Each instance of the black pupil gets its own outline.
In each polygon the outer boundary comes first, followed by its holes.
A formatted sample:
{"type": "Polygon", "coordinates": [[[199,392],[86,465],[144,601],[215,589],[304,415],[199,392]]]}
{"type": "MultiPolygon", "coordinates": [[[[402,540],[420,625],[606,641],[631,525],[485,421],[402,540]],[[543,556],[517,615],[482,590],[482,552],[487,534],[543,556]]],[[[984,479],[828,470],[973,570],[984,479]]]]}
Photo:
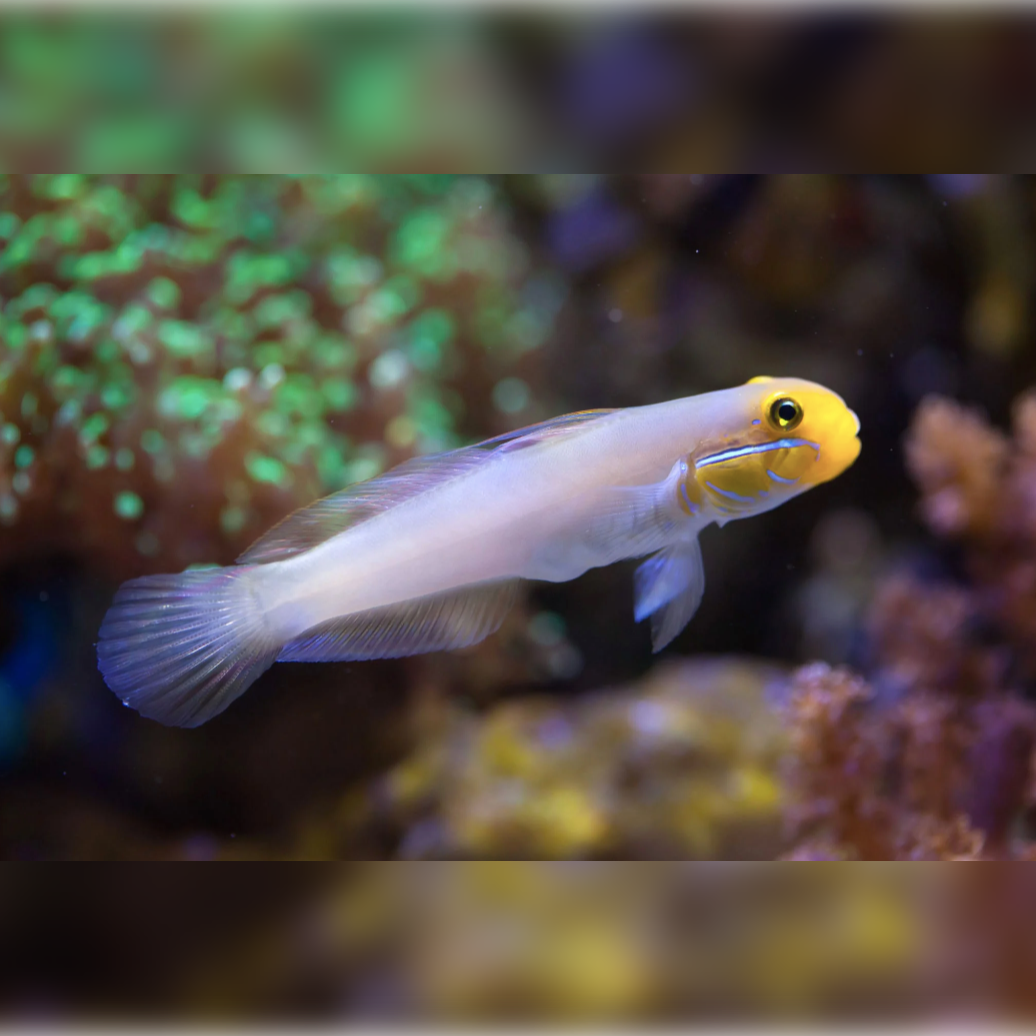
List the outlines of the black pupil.
{"type": "Polygon", "coordinates": [[[785,401],[779,404],[778,411],[778,416],[781,421],[786,422],[791,422],[797,417],[797,408],[793,402],[789,401],[785,401]]]}

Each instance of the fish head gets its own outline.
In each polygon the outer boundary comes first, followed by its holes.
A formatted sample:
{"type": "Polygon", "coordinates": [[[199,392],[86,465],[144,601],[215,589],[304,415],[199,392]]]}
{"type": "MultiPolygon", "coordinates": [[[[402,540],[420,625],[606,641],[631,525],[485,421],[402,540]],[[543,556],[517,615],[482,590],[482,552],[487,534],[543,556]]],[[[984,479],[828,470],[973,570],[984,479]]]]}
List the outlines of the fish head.
{"type": "Polygon", "coordinates": [[[692,502],[691,506],[709,501],[722,518],[740,516],[771,509],[791,497],[838,476],[854,462],[861,449],[858,418],[839,395],[818,384],[800,379],[757,377],[734,392],[736,414],[732,415],[732,425],[720,441],[706,441],[689,458],[687,485],[680,493],[692,502]]]}
{"type": "Polygon", "coordinates": [[[853,464],[861,450],[859,418],[838,394],[819,384],[799,379],[757,378],[747,383],[763,390],[755,401],[757,425],[751,426],[762,431],[762,441],[803,440],[811,445],[813,456],[809,463],[792,460],[791,456],[778,453],[770,470],[800,479],[808,487],[834,479],[853,464]]]}

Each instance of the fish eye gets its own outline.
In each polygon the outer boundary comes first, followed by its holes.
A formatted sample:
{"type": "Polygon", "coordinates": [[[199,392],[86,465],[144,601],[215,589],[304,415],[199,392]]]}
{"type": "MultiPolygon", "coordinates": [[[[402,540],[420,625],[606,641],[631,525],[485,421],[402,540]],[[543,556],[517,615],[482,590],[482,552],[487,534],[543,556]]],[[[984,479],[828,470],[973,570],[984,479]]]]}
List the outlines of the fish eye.
{"type": "Polygon", "coordinates": [[[771,423],[776,427],[782,430],[790,430],[796,427],[802,422],[803,412],[801,405],[796,401],[787,397],[782,397],[775,400],[770,406],[769,415],[771,423]]]}

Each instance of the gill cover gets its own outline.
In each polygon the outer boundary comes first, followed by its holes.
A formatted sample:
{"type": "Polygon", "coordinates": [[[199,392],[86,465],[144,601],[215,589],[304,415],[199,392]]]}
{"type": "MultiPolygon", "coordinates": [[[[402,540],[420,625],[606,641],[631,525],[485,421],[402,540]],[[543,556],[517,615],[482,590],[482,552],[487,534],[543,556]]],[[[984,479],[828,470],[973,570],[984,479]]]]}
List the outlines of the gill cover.
{"type": "MultiPolygon", "coordinates": [[[[727,516],[742,515],[764,509],[783,500],[790,492],[806,488],[804,478],[820,458],[820,444],[804,439],[790,437],[733,448],[700,458],[693,463],[693,496],[690,484],[681,496],[699,504],[707,500],[719,514],[727,516]]],[[[688,513],[695,514],[696,510],[688,509],[688,513]]]]}

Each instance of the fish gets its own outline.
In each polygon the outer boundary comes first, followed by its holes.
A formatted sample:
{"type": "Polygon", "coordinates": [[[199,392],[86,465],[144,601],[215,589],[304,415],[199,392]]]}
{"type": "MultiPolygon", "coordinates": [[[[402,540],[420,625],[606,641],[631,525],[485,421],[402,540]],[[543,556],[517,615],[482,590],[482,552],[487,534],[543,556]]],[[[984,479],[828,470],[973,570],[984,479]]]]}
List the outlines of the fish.
{"type": "Polygon", "coordinates": [[[634,573],[634,620],[650,622],[653,651],[661,651],[685,628],[703,598],[705,578],[698,538],[703,527],[761,514],[842,473],[860,454],[859,419],[838,394],[808,380],[762,376],[735,387],[643,406],[572,413],[446,453],[416,457],[371,480],[349,486],[290,515],[254,543],[233,565],[138,577],[120,586],[98,632],[97,664],[110,690],[141,715],[168,725],[195,728],[223,711],[275,662],[359,661],[462,648],[478,643],[500,627],[523,581],[563,582],[626,558],[646,558],[634,573]]]}

